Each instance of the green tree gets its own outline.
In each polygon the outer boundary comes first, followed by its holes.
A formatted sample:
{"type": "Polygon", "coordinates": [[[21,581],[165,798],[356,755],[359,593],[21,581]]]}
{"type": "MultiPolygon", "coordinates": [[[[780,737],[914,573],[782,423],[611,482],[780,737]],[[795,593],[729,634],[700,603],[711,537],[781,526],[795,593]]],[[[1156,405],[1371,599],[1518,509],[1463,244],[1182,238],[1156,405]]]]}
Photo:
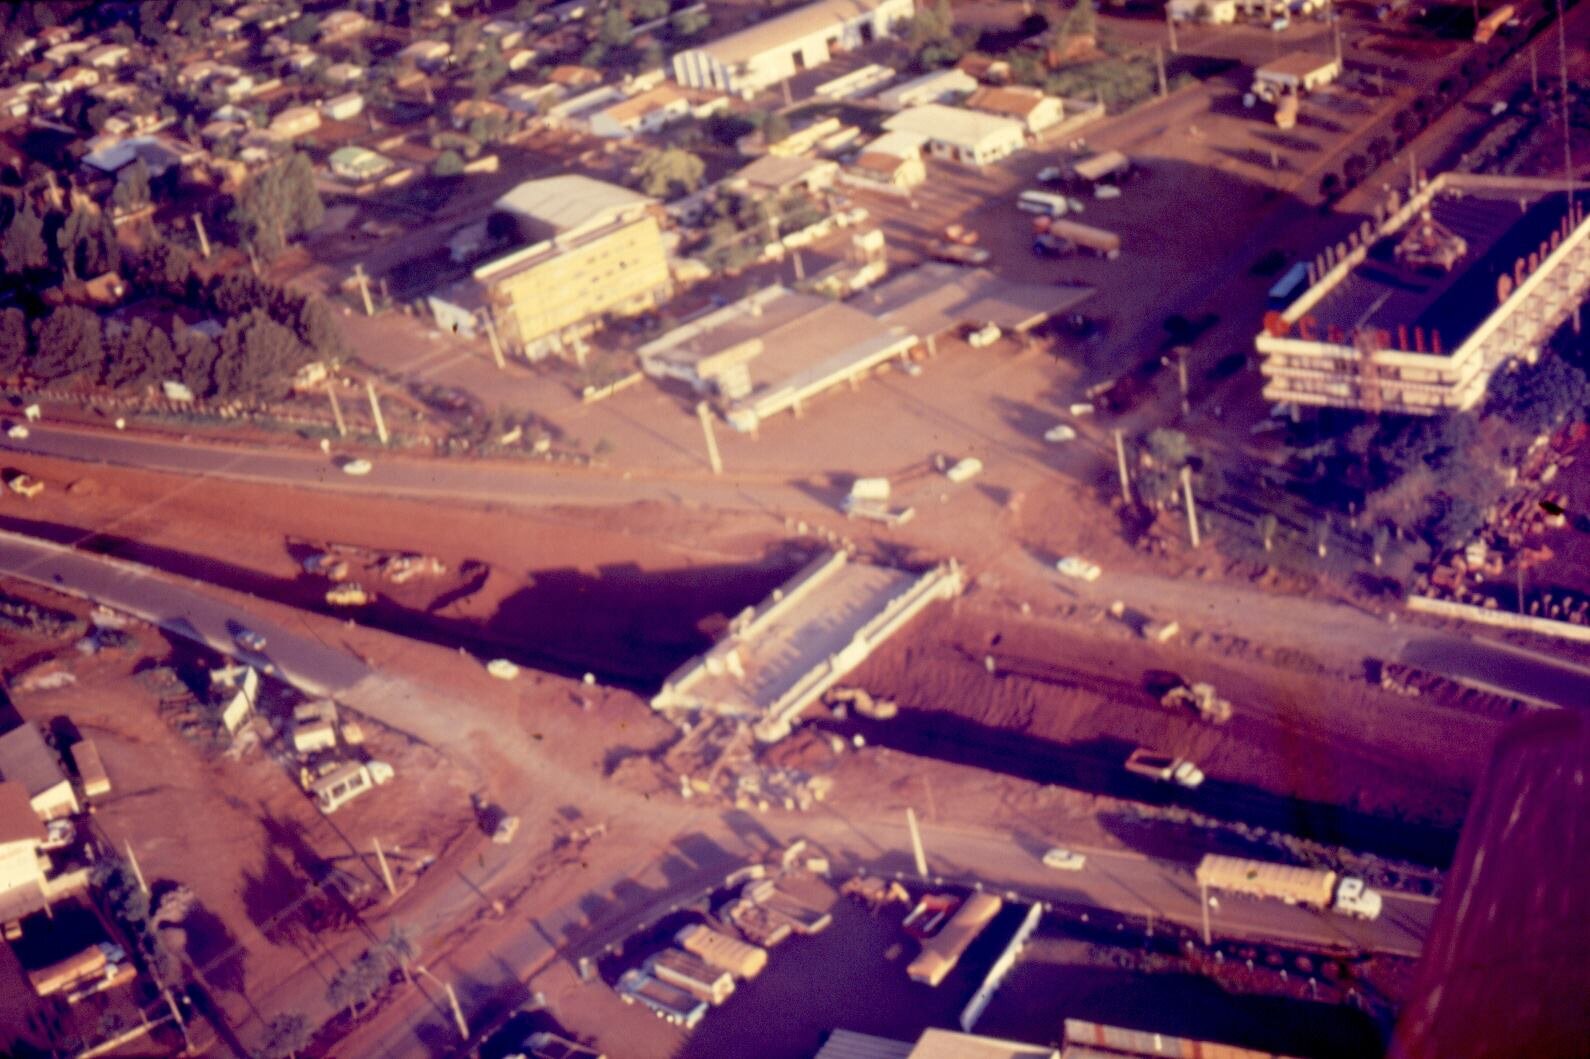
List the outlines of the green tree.
{"type": "Polygon", "coordinates": [[[292,331],[270,319],[263,310],[255,309],[242,316],[232,318],[219,340],[219,352],[212,370],[213,392],[220,400],[280,397],[286,386],[286,377],[305,362],[305,351],[292,331]]]}
{"type": "Polygon", "coordinates": [[[312,1026],[306,1017],[296,1012],[273,1017],[267,1025],[264,1042],[255,1054],[258,1059],[296,1059],[296,1054],[308,1046],[313,1039],[312,1026]]]}
{"type": "Polygon", "coordinates": [[[611,48],[627,44],[633,34],[633,27],[629,17],[620,4],[610,4],[604,13],[596,37],[596,41],[611,48]]]}
{"type": "Polygon", "coordinates": [[[334,360],[344,356],[347,351],[335,312],[325,300],[317,295],[306,298],[296,315],[295,330],[298,340],[311,352],[322,359],[334,360]]]}
{"type": "Polygon", "coordinates": [[[118,269],[120,262],[120,250],[113,225],[103,212],[79,207],[72,210],[56,234],[57,245],[61,253],[64,270],[69,277],[87,278],[118,269]]]}
{"type": "Polygon", "coordinates": [[[314,40],[319,31],[320,20],[315,14],[304,14],[286,27],[285,34],[291,42],[301,44],[306,44],[314,40]]]}
{"type": "Polygon", "coordinates": [[[673,15],[670,19],[670,31],[675,38],[686,38],[693,37],[703,32],[711,23],[711,17],[706,9],[686,9],[673,15]]]}
{"type": "Polygon", "coordinates": [[[0,311],[0,376],[14,375],[21,371],[26,363],[31,346],[26,317],[19,309],[9,308],[0,311]]]}
{"type": "Polygon", "coordinates": [[[189,295],[188,287],[193,274],[193,254],[184,247],[163,238],[150,238],[132,259],[130,271],[132,283],[148,291],[161,293],[176,299],[186,299],[189,295]]]}
{"type": "Polygon", "coordinates": [[[764,141],[769,144],[776,143],[788,137],[791,131],[789,120],[785,114],[776,111],[769,114],[762,124],[761,130],[764,141]]]}
{"type": "Polygon", "coordinates": [[[77,306],[61,306],[38,324],[36,352],[30,367],[31,373],[43,379],[60,380],[91,372],[98,374],[102,361],[102,329],[99,317],[90,310],[77,306]]]}
{"type": "Polygon", "coordinates": [[[177,378],[196,395],[207,396],[213,391],[212,373],[219,351],[215,343],[206,335],[190,328],[182,328],[174,333],[173,344],[178,366],[177,378]]]}
{"type": "Polygon", "coordinates": [[[705,165],[698,155],[676,148],[647,151],[631,170],[631,177],[644,193],[663,198],[675,198],[692,192],[700,186],[705,172],[705,165]]]}
{"type": "Polygon", "coordinates": [[[234,204],[233,219],[245,243],[267,258],[272,258],[284,250],[290,238],[316,227],[324,217],[324,206],[316,187],[312,163],[301,153],[296,152],[259,173],[246,183],[234,204]]]}
{"type": "Polygon", "coordinates": [[[1517,362],[1492,374],[1485,409],[1486,416],[1496,416],[1517,427],[1531,438],[1554,429],[1571,416],[1582,415],[1590,401],[1590,381],[1580,367],[1559,354],[1547,356],[1534,365],[1517,362]]]}
{"type": "Polygon", "coordinates": [[[449,149],[440,153],[432,164],[432,174],[438,177],[453,177],[462,175],[465,171],[465,162],[457,151],[449,149]]]}
{"type": "Polygon", "coordinates": [[[42,269],[48,265],[49,256],[44,237],[44,221],[29,202],[13,217],[0,243],[0,253],[8,273],[15,274],[42,269]]]}
{"type": "Polygon", "coordinates": [[[670,0],[634,0],[631,6],[634,17],[644,22],[649,22],[667,16],[671,8],[670,0]]]}

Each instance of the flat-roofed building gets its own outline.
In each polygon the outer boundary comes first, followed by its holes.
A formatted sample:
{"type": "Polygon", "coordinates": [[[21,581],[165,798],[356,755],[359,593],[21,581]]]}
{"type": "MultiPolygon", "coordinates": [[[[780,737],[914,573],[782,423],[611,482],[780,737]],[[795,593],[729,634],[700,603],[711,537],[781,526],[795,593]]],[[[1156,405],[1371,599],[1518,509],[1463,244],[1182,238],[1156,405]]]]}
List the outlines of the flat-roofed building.
{"type": "Polygon", "coordinates": [[[1020,121],[1029,133],[1036,134],[1059,124],[1065,117],[1064,101],[1058,97],[1046,95],[1042,90],[1028,86],[981,87],[964,100],[966,108],[1020,121]]]}
{"type": "Polygon", "coordinates": [[[488,321],[503,351],[533,359],[568,353],[581,357],[581,338],[595,330],[602,316],[632,314],[652,308],[671,297],[672,283],[653,200],[621,187],[579,175],[566,175],[523,183],[498,200],[494,209],[503,222],[516,226],[524,246],[475,268],[470,277],[430,296],[431,307],[442,325],[463,331],[477,320],[488,321]]]}
{"type": "Polygon", "coordinates": [[[916,335],[903,328],[881,322],[847,303],[774,285],[689,323],[639,348],[643,370],[654,378],[684,381],[698,392],[716,397],[730,424],[742,431],[755,432],[763,421],[785,410],[800,412],[805,400],[863,374],[888,360],[906,355],[918,342],[916,335]]]}
{"type": "Polygon", "coordinates": [[[897,131],[886,133],[862,147],[856,158],[847,165],[841,177],[844,182],[897,194],[906,194],[926,180],[926,169],[921,153],[927,139],[915,133],[897,131]]]}
{"type": "Polygon", "coordinates": [[[817,557],[760,604],[737,615],[712,648],[672,673],[652,701],[653,709],[673,713],[709,713],[746,718],[762,741],[772,742],[786,737],[802,713],[930,604],[958,596],[965,585],[962,571],[953,562],[919,573],[849,561],[842,551],[817,557]]]}
{"type": "Polygon", "coordinates": [[[12,922],[44,906],[43,890],[45,882],[37,849],[46,835],[44,826],[31,804],[26,788],[21,782],[0,782],[0,923],[12,922]]]}
{"type": "Polygon", "coordinates": [[[673,77],[684,86],[714,89],[747,98],[796,76],[799,72],[826,64],[837,52],[851,50],[891,35],[896,27],[914,16],[914,0],[819,0],[695,48],[678,52],[673,59],[673,77]]]}
{"type": "Polygon", "coordinates": [[[655,132],[673,123],[691,116],[693,106],[689,97],[676,86],[663,84],[623,100],[591,114],[588,120],[591,131],[598,136],[610,138],[655,132]]]}
{"type": "Polygon", "coordinates": [[[1590,193],[1578,192],[1570,204],[1560,182],[1528,178],[1444,174],[1423,184],[1404,203],[1396,197],[1379,225],[1367,219],[1353,238],[1327,250],[1310,265],[1311,285],[1289,306],[1269,312],[1257,341],[1266,398],[1271,402],[1417,414],[1472,408],[1484,398],[1491,374],[1512,361],[1534,363],[1548,339],[1590,294],[1590,223],[1584,215],[1590,193]]]}
{"type": "Polygon", "coordinates": [[[1021,122],[1005,117],[939,104],[929,104],[906,109],[886,120],[883,127],[888,130],[914,133],[924,138],[932,155],[979,168],[1021,151],[1026,141],[1026,128],[1021,122]]]}
{"type": "Polygon", "coordinates": [[[0,735],[0,780],[20,785],[26,793],[32,807],[40,819],[47,820],[74,815],[81,810],[75,792],[54,750],[48,745],[36,725],[27,723],[0,735]]]}
{"type": "Polygon", "coordinates": [[[1342,72],[1342,62],[1332,56],[1295,51],[1256,68],[1252,91],[1263,98],[1272,102],[1284,94],[1302,95],[1327,86],[1339,78],[1342,72]]]}
{"type": "Polygon", "coordinates": [[[876,98],[878,103],[891,109],[896,109],[938,103],[945,103],[977,91],[980,86],[975,77],[960,69],[953,67],[926,73],[880,92],[876,98]]]}

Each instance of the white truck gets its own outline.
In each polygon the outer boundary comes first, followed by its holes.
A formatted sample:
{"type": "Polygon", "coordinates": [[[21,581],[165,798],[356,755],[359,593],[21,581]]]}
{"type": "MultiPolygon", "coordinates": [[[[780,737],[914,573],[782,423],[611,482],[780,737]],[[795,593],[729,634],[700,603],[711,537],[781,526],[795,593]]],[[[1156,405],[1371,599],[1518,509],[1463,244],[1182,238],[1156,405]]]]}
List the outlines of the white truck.
{"type": "Polygon", "coordinates": [[[1381,894],[1367,886],[1362,878],[1348,876],[1344,877],[1331,870],[1253,860],[1217,854],[1204,855],[1194,874],[1201,887],[1272,899],[1372,921],[1379,916],[1383,903],[1381,894]]]}

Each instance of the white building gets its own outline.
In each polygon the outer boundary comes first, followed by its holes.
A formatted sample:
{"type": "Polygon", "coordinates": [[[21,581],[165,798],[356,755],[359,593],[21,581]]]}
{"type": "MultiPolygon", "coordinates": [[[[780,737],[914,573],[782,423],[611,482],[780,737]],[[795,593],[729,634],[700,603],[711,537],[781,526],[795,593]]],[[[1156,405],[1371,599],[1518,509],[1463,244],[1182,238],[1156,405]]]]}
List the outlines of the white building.
{"type": "Polygon", "coordinates": [[[592,134],[606,138],[614,138],[654,132],[692,115],[692,101],[675,86],[664,84],[621,101],[591,114],[588,120],[592,134]]]}
{"type": "Polygon", "coordinates": [[[904,110],[886,120],[884,126],[886,130],[914,133],[924,138],[932,155],[972,166],[983,166],[1000,160],[1022,149],[1026,141],[1026,127],[1021,123],[1011,119],[938,104],[930,104],[904,110]]]}
{"type": "Polygon", "coordinates": [[[81,810],[74,791],[55,753],[44,740],[38,728],[32,724],[24,724],[0,736],[0,780],[20,785],[25,792],[38,818],[47,820],[76,814],[81,810]]]}
{"type": "Polygon", "coordinates": [[[1353,237],[1325,251],[1309,265],[1313,283],[1284,310],[1271,310],[1257,339],[1266,398],[1272,402],[1415,414],[1472,408],[1484,398],[1492,374],[1516,362],[1533,363],[1552,334],[1590,296],[1590,224],[1582,191],[1569,207],[1559,181],[1448,173],[1422,185],[1405,204],[1395,200],[1381,224],[1368,219],[1353,237]]]}
{"type": "Polygon", "coordinates": [[[820,0],[696,48],[688,49],[673,56],[673,75],[681,85],[718,90],[746,98],[827,62],[838,52],[854,49],[891,35],[895,27],[914,15],[914,0],[820,0]]]}
{"type": "Polygon", "coordinates": [[[1064,101],[1057,97],[1047,95],[1037,88],[1026,86],[981,87],[964,100],[966,108],[1022,122],[1029,133],[1036,134],[1058,125],[1066,116],[1064,101]]]}
{"type": "Polygon", "coordinates": [[[953,67],[927,73],[894,86],[878,94],[876,102],[891,109],[899,109],[936,103],[948,102],[976,91],[980,87],[978,81],[965,71],[953,67]]]}
{"type": "Polygon", "coordinates": [[[1214,24],[1231,24],[1236,21],[1238,10],[1236,0],[1168,0],[1167,9],[1171,20],[1182,22],[1204,22],[1214,24]]]}
{"type": "Polygon", "coordinates": [[[1342,72],[1342,63],[1332,56],[1298,52],[1293,52],[1256,68],[1252,91],[1259,97],[1272,102],[1285,94],[1301,95],[1323,88],[1338,79],[1342,72]]]}
{"type": "Polygon", "coordinates": [[[44,826],[32,808],[24,786],[14,782],[0,782],[0,922],[11,922],[42,907],[44,881],[38,849],[44,837],[44,826]]]}

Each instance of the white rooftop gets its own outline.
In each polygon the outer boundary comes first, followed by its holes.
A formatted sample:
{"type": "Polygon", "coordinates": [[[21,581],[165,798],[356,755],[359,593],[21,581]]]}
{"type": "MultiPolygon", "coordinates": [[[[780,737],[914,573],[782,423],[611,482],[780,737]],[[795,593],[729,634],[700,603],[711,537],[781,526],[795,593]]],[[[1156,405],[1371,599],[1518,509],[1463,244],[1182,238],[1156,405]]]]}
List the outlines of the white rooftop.
{"type": "Polygon", "coordinates": [[[940,104],[928,104],[905,109],[884,121],[887,130],[912,132],[929,139],[972,149],[990,139],[1014,135],[1024,139],[1026,128],[1019,122],[1008,118],[940,104]]]}
{"type": "Polygon", "coordinates": [[[560,234],[608,223],[626,213],[651,204],[654,200],[622,187],[581,175],[569,174],[522,183],[497,200],[495,208],[551,227],[555,233],[560,234]]]}
{"type": "Polygon", "coordinates": [[[885,0],[818,0],[818,1],[705,44],[700,48],[726,67],[744,62],[828,29],[837,30],[853,20],[868,15],[882,4],[885,0]]]}

